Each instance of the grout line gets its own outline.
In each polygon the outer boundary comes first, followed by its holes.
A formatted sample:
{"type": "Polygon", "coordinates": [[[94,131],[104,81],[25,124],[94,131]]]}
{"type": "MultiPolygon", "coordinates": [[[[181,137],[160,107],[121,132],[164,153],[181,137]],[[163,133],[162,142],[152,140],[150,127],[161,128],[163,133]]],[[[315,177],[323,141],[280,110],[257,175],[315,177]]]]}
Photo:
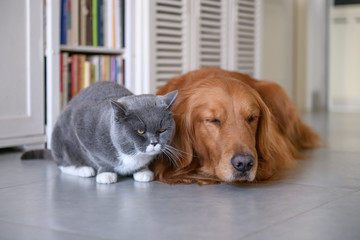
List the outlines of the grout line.
{"type": "Polygon", "coordinates": [[[52,178],[41,180],[34,181],[26,183],[18,184],[10,186],[0,187],[0,191],[6,189],[20,187],[30,185],[41,183],[45,183],[49,181],[54,180],[54,177],[52,178]]]}

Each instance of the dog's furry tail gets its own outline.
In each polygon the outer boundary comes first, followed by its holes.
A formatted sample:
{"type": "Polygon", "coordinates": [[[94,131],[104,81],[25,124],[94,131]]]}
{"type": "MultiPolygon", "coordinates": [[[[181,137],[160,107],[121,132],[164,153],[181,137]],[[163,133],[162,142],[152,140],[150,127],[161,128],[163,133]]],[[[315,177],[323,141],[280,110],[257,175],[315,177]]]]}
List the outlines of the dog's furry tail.
{"type": "Polygon", "coordinates": [[[52,159],[52,157],[51,150],[47,149],[41,149],[39,150],[31,150],[24,152],[21,156],[21,160],[25,160],[40,159],[52,159]]]}

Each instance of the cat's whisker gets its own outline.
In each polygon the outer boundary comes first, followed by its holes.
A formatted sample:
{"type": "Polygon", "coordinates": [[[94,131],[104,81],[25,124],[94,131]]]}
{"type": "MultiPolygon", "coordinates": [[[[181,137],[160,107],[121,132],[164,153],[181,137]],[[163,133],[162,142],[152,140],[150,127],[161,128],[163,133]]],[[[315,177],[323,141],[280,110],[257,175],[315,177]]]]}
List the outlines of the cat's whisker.
{"type": "Polygon", "coordinates": [[[184,154],[189,156],[193,156],[194,155],[187,152],[180,150],[172,146],[168,145],[165,146],[179,153],[184,154]]]}
{"type": "Polygon", "coordinates": [[[175,152],[172,150],[165,147],[165,149],[163,149],[163,151],[168,158],[174,163],[174,165],[178,166],[178,162],[182,161],[181,160],[179,153],[175,152]]]}
{"type": "Polygon", "coordinates": [[[166,146],[165,149],[170,153],[175,156],[178,160],[182,160],[179,158],[182,157],[181,153],[176,150],[177,149],[171,148],[168,146],[166,146]]]}
{"type": "Polygon", "coordinates": [[[178,167],[178,164],[175,158],[174,160],[173,157],[170,153],[165,150],[161,151],[166,155],[175,166],[178,167]]]}
{"type": "Polygon", "coordinates": [[[192,157],[193,155],[180,150],[173,147],[169,145],[165,145],[165,150],[167,154],[166,154],[177,166],[179,161],[180,163],[184,158],[183,154],[184,155],[186,154],[192,157]]]}

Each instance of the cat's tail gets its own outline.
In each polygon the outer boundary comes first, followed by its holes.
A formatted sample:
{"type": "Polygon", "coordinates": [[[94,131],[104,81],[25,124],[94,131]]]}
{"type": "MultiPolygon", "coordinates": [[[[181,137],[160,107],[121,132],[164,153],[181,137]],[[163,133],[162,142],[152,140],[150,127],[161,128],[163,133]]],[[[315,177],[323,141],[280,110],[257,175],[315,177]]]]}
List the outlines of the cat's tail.
{"type": "Polygon", "coordinates": [[[25,160],[40,159],[52,159],[51,149],[41,149],[39,150],[31,150],[24,152],[21,156],[21,160],[25,160]]]}

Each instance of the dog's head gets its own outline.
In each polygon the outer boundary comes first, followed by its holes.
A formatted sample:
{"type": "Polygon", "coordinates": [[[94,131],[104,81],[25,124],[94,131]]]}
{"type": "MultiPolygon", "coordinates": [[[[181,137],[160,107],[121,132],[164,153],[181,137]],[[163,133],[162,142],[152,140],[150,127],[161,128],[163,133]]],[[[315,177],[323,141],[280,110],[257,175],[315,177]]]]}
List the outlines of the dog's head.
{"type": "Polygon", "coordinates": [[[177,177],[184,179],[196,179],[200,175],[226,182],[243,181],[252,181],[259,175],[263,178],[269,177],[273,172],[274,164],[264,164],[272,161],[281,164],[286,164],[287,159],[292,159],[291,153],[279,133],[273,121],[270,111],[256,90],[244,83],[230,78],[221,78],[209,78],[193,84],[188,88],[179,89],[179,96],[172,108],[176,125],[176,133],[173,142],[173,146],[178,149],[181,154],[181,160],[172,175],[166,175],[166,168],[155,168],[164,182],[177,177]]]}

